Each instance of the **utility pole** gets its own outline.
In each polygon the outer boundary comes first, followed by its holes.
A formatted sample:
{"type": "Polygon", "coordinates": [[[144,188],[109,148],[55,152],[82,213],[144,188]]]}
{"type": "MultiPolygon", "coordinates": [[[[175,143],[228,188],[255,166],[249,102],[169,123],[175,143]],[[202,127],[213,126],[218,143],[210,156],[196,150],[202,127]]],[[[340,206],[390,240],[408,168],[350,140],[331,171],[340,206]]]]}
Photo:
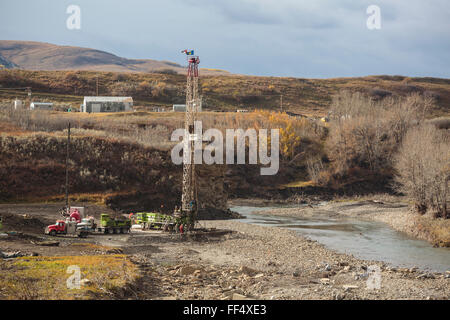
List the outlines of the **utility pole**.
{"type": "Polygon", "coordinates": [[[99,89],[98,74],[96,77],[96,96],[99,96],[99,89]]]}
{"type": "Polygon", "coordinates": [[[32,101],[32,92],[31,87],[28,87],[26,88],[29,101],[29,109],[30,109],[32,101]]]}
{"type": "Polygon", "coordinates": [[[283,110],[283,94],[280,94],[280,109],[282,113],[283,110]]]}
{"type": "Polygon", "coordinates": [[[69,161],[70,141],[70,132],[71,126],[69,121],[68,123],[68,133],[66,151],[66,172],[65,191],[66,195],[65,196],[66,206],[66,210],[69,210],[69,186],[68,188],[69,180],[69,161]]]}

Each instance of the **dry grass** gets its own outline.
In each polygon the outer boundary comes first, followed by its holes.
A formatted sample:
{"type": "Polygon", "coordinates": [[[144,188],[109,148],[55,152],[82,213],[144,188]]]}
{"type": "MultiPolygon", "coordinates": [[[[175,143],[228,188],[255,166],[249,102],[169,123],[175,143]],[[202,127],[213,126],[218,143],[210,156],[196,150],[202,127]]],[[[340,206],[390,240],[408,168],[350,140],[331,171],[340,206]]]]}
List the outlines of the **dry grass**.
{"type": "MultiPolygon", "coordinates": [[[[429,111],[428,117],[449,115],[450,93],[450,80],[442,79],[377,76],[359,78],[319,79],[305,79],[230,75],[222,76],[207,76],[201,75],[200,86],[204,108],[219,111],[236,111],[236,109],[260,109],[276,111],[280,109],[280,95],[283,94],[283,109],[310,116],[325,116],[332,102],[331,97],[342,90],[365,93],[372,96],[376,99],[387,96],[405,96],[414,92],[436,98],[436,107],[429,111]]],[[[84,96],[95,95],[97,75],[100,80],[100,95],[128,95],[132,96],[138,109],[143,110],[156,106],[169,108],[175,103],[185,103],[185,76],[165,74],[91,72],[87,71],[43,71],[5,70],[0,72],[0,85],[4,87],[0,92],[0,100],[11,101],[16,97],[26,99],[25,91],[4,90],[7,88],[32,86],[35,100],[48,100],[78,109],[84,96]]]]}
{"type": "Polygon", "coordinates": [[[287,184],[282,185],[281,187],[288,188],[299,188],[313,186],[315,185],[313,181],[308,181],[300,180],[298,181],[294,181],[287,184]]]}
{"type": "Polygon", "coordinates": [[[420,234],[421,233],[423,234],[423,238],[431,242],[436,246],[443,247],[450,247],[450,219],[435,219],[427,215],[425,216],[416,216],[415,224],[416,232],[420,234]]]}
{"type": "Polygon", "coordinates": [[[156,148],[162,150],[168,150],[171,144],[169,140],[172,131],[182,126],[183,118],[170,115],[166,117],[161,116],[156,118],[152,116],[136,115],[133,113],[126,113],[119,116],[116,114],[100,114],[89,117],[81,113],[65,113],[50,111],[32,111],[28,110],[16,111],[12,108],[6,106],[0,107],[0,122],[8,125],[2,125],[6,130],[1,132],[14,133],[19,132],[23,135],[27,131],[31,136],[33,132],[47,132],[57,136],[66,136],[68,123],[70,122],[73,136],[86,137],[98,137],[112,139],[129,143],[137,143],[143,146],[156,148]]]}
{"type": "MultiPolygon", "coordinates": [[[[155,185],[156,181],[163,178],[164,174],[158,176],[161,171],[165,172],[177,169],[167,161],[167,151],[163,152],[137,144],[111,138],[104,138],[89,136],[84,137],[74,135],[71,141],[70,172],[70,189],[74,199],[79,201],[88,200],[93,200],[104,203],[108,196],[120,194],[138,189],[144,186],[155,185]]],[[[16,198],[30,197],[37,198],[57,196],[63,194],[64,190],[65,155],[66,139],[65,134],[34,133],[20,136],[0,135],[0,142],[0,199],[5,200],[16,198]]]]}
{"type": "MultiPolygon", "coordinates": [[[[127,113],[104,113],[89,115],[82,113],[65,113],[50,111],[33,111],[25,110],[18,112],[7,106],[2,106],[0,110],[0,123],[8,123],[13,126],[10,130],[16,132],[19,128],[26,132],[50,132],[55,135],[63,136],[67,134],[66,128],[69,122],[71,123],[73,136],[82,137],[95,137],[112,139],[128,143],[137,143],[146,147],[151,147],[161,150],[169,150],[175,144],[170,141],[170,136],[175,129],[184,128],[184,113],[151,113],[147,112],[127,113]]],[[[270,129],[275,128],[280,129],[282,154],[290,158],[294,157],[300,144],[300,139],[320,140],[325,134],[324,128],[313,121],[302,118],[298,119],[291,117],[284,113],[257,110],[246,114],[234,113],[220,113],[204,112],[198,115],[204,130],[211,128],[220,129],[224,134],[226,129],[270,129]]]]}
{"type": "Polygon", "coordinates": [[[71,246],[75,247],[79,247],[84,248],[89,250],[106,251],[113,249],[113,247],[101,245],[90,243],[72,243],[71,246]]]}
{"type": "Polygon", "coordinates": [[[441,117],[437,118],[429,120],[429,123],[435,126],[439,129],[450,129],[450,117],[441,117]]]}
{"type": "Polygon", "coordinates": [[[90,299],[93,295],[97,296],[110,297],[116,289],[123,287],[137,277],[137,268],[123,255],[103,255],[101,256],[34,257],[24,257],[11,261],[4,261],[0,263],[2,270],[0,274],[0,298],[5,299],[32,300],[57,300],[90,299]],[[74,265],[79,266],[81,271],[81,278],[90,280],[90,284],[77,289],[68,289],[66,282],[71,274],[67,273],[67,268],[74,265]]]}
{"type": "MultiPolygon", "coordinates": [[[[69,202],[84,202],[93,204],[98,205],[106,205],[108,200],[108,199],[121,196],[125,196],[136,191],[130,188],[126,191],[120,192],[108,192],[94,193],[96,192],[88,193],[73,193],[69,195],[69,202]]],[[[57,203],[61,202],[65,200],[65,194],[56,195],[39,197],[28,197],[22,200],[23,202],[36,203],[57,203]]]]}

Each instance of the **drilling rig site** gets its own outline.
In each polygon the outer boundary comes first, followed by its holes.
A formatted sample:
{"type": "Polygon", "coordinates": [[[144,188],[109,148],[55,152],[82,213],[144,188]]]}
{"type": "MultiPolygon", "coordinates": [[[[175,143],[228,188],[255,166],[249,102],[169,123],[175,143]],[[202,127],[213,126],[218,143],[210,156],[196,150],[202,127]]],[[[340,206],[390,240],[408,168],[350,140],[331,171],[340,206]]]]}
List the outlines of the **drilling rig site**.
{"type": "MultiPolygon", "coordinates": [[[[2,270],[10,270],[0,274],[0,299],[124,299],[191,300],[392,299],[445,299],[449,298],[448,273],[449,258],[447,248],[437,249],[419,242],[406,251],[401,245],[408,239],[380,223],[393,223],[397,217],[405,217],[408,207],[389,195],[382,201],[370,197],[349,203],[329,201],[335,191],[309,186],[279,187],[292,173],[292,168],[282,168],[278,176],[260,176],[260,165],[195,164],[197,146],[203,153],[210,140],[194,128],[198,119],[211,126],[225,120],[230,127],[243,124],[241,118],[202,112],[202,98],[199,93],[199,57],[187,53],[185,111],[175,114],[175,125],[183,127],[181,164],[173,165],[173,156],[161,145],[151,147],[122,139],[108,140],[85,128],[107,123],[107,129],[145,139],[139,135],[174,116],[168,113],[157,119],[134,113],[118,118],[113,115],[87,118],[81,114],[65,113],[59,134],[34,136],[23,133],[29,141],[18,136],[2,140],[4,150],[14,150],[12,158],[18,164],[35,163],[37,171],[23,172],[21,180],[8,178],[2,193],[6,203],[0,204],[1,227],[0,248],[2,270]],[[383,277],[382,289],[367,290],[367,271],[369,267],[380,272],[383,277]],[[367,255],[367,242],[374,236],[380,243],[367,255]],[[392,255],[379,259],[385,252],[385,246],[391,247],[392,255]],[[80,271],[78,278],[68,277],[71,269],[80,271]],[[410,257],[428,255],[427,261],[410,257]],[[21,190],[20,195],[8,193],[12,189],[21,190]],[[381,238],[387,232],[393,233],[381,238]]],[[[1,168],[9,175],[20,172],[19,165],[1,168]]],[[[60,114],[52,112],[45,125],[50,126],[60,114]]],[[[13,128],[3,124],[3,130],[10,133],[13,128]]]]}
{"type": "MultiPolygon", "coordinates": [[[[101,98],[86,98],[81,113],[43,110],[19,113],[20,103],[4,111],[10,122],[2,122],[2,160],[0,194],[3,202],[0,206],[0,268],[9,271],[0,273],[0,299],[129,299],[182,300],[389,299],[449,299],[448,219],[439,224],[423,219],[407,225],[408,205],[397,196],[382,194],[388,190],[373,182],[350,184],[341,190],[323,187],[305,177],[305,153],[322,153],[314,139],[322,139],[328,127],[327,119],[299,118],[290,114],[240,110],[236,113],[207,112],[203,107],[203,97],[199,94],[200,58],[186,49],[187,65],[185,72],[185,104],[178,112],[142,111],[112,113],[117,99],[100,103],[101,98]],[[281,165],[276,175],[262,175],[264,164],[251,162],[251,139],[243,145],[243,164],[234,164],[239,158],[239,139],[235,140],[237,149],[232,151],[216,149],[211,155],[227,158],[227,163],[197,163],[198,152],[205,154],[222,134],[213,139],[207,133],[211,127],[228,128],[252,127],[282,127],[281,165]],[[383,279],[383,287],[368,291],[368,268],[378,271],[383,279]],[[170,138],[170,130],[184,128],[178,140],[170,138]],[[298,143],[301,130],[309,130],[309,135],[298,143]],[[331,201],[339,197],[350,202],[331,201]]],[[[33,93],[30,87],[12,89],[25,94],[25,104],[33,103],[33,93]]],[[[307,159],[306,164],[311,179],[311,170],[323,162],[312,163],[307,159]]]]}
{"type": "MultiPolygon", "coordinates": [[[[148,306],[166,312],[168,319],[246,315],[279,315],[270,300],[450,300],[450,79],[441,44],[434,41],[445,38],[448,6],[440,2],[431,12],[422,4],[394,4],[364,8],[339,0],[327,11],[327,5],[297,1],[240,1],[209,1],[140,2],[98,1],[79,0],[82,5],[36,0],[22,7],[19,0],[0,4],[5,39],[24,39],[27,31],[33,41],[0,40],[0,300],[157,300],[172,301],[148,306]],[[422,18],[400,17],[412,9],[443,25],[416,24],[422,18]],[[411,38],[427,31],[424,42],[417,49],[411,38]],[[407,21],[408,36],[394,34],[402,29],[398,21],[407,21]],[[63,32],[54,27],[63,21],[55,12],[67,14],[63,32]],[[60,45],[40,41],[47,39],[60,39],[60,45]],[[394,7],[385,24],[380,19],[394,7]]],[[[277,307],[301,312],[304,305],[283,303],[277,307]]]]}

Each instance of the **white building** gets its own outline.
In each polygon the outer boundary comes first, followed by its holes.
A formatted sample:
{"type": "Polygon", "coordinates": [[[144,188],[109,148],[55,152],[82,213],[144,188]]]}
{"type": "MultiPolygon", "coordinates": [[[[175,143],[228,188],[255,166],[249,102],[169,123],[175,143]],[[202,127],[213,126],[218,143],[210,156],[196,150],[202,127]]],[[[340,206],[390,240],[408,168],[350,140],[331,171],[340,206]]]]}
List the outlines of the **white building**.
{"type": "Polygon", "coordinates": [[[84,100],[81,111],[90,113],[109,112],[122,112],[133,111],[132,106],[133,108],[133,101],[132,97],[85,97],[84,100]]]}
{"type": "Polygon", "coordinates": [[[51,110],[53,107],[53,103],[37,102],[32,102],[30,105],[30,110],[36,110],[34,109],[45,110],[51,110]]]}
{"type": "Polygon", "coordinates": [[[186,105],[184,104],[174,104],[173,107],[173,112],[186,112],[186,105]]]}
{"type": "MultiPolygon", "coordinates": [[[[174,104],[173,107],[173,112],[186,112],[186,105],[184,104],[174,104]]],[[[202,100],[200,99],[199,98],[198,102],[193,104],[193,106],[196,110],[196,112],[202,112],[202,100]]]]}

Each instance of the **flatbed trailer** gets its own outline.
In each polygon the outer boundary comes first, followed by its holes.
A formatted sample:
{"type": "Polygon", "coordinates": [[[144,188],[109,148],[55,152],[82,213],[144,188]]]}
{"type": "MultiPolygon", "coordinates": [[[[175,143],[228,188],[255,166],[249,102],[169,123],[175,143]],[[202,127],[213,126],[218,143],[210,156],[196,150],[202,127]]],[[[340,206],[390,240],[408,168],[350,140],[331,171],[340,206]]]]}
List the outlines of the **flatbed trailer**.
{"type": "Polygon", "coordinates": [[[176,218],[170,215],[163,214],[159,213],[147,212],[140,212],[136,214],[135,222],[143,227],[141,228],[145,230],[147,229],[171,231],[175,228],[177,223],[176,218]]]}

